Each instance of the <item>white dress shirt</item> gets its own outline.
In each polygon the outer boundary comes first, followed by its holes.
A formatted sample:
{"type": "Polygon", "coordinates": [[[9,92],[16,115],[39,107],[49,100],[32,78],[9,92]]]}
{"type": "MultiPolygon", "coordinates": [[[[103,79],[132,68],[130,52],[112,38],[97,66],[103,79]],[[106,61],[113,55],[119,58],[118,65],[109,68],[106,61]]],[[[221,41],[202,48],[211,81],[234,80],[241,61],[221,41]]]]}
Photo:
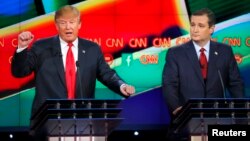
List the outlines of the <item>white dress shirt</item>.
{"type": "MultiPolygon", "coordinates": [[[[60,38],[59,37],[60,41],[61,53],[63,58],[62,58],[63,60],[63,64],[65,69],[66,60],[67,52],[69,48],[67,45],[68,43],[63,40],[60,38]]],[[[78,37],[76,40],[72,42],[73,44],[72,50],[75,62],[78,60],[78,37]]]]}

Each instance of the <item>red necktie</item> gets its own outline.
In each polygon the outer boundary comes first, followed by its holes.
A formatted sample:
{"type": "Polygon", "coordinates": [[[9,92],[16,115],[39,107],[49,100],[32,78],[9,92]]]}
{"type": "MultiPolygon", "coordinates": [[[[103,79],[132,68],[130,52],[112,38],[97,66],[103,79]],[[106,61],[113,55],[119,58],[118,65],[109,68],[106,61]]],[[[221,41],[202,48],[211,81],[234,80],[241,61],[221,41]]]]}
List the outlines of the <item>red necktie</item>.
{"type": "Polygon", "coordinates": [[[208,65],[206,56],[204,52],[205,50],[206,49],[202,48],[200,50],[200,63],[202,75],[205,80],[207,77],[207,71],[208,65]]]}
{"type": "Polygon", "coordinates": [[[71,42],[67,44],[69,45],[67,46],[69,46],[66,58],[66,83],[68,94],[68,99],[74,99],[75,97],[75,89],[76,73],[75,62],[73,54],[72,49],[73,44],[71,42]]]}

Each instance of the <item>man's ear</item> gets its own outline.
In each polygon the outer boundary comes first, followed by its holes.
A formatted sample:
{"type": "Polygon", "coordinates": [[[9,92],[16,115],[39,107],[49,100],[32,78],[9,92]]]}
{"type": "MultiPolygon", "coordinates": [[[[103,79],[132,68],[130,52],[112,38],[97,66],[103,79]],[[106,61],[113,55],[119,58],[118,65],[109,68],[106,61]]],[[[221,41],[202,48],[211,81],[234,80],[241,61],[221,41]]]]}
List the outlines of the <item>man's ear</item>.
{"type": "Polygon", "coordinates": [[[209,30],[210,30],[210,34],[212,35],[214,31],[215,27],[215,25],[214,25],[212,26],[211,26],[209,30]]]}

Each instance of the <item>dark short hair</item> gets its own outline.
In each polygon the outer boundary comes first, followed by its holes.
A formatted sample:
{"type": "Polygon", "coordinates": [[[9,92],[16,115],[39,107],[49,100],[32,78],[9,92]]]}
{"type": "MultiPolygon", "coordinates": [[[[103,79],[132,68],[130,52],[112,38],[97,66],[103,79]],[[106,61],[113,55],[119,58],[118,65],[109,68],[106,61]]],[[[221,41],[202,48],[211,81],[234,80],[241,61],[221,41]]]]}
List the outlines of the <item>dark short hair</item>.
{"type": "Polygon", "coordinates": [[[75,7],[70,5],[66,5],[60,8],[60,9],[55,12],[55,16],[54,19],[55,21],[60,17],[64,15],[66,13],[71,12],[78,17],[79,23],[80,21],[80,14],[79,10],[75,7]]]}
{"type": "Polygon", "coordinates": [[[208,8],[203,8],[198,10],[194,12],[193,12],[191,16],[198,16],[207,15],[209,21],[208,22],[210,28],[211,26],[215,25],[216,20],[214,12],[208,8]]]}

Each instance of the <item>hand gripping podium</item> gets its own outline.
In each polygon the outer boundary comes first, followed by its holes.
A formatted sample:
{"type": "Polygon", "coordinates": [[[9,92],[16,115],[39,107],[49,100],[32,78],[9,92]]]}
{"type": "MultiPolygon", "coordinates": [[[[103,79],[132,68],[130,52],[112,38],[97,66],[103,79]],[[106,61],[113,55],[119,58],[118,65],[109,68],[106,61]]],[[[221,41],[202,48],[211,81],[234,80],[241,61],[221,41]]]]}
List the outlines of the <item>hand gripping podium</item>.
{"type": "Polygon", "coordinates": [[[190,136],[190,140],[195,141],[207,141],[208,125],[224,125],[239,124],[243,124],[250,125],[250,99],[244,98],[240,99],[230,98],[203,98],[199,99],[190,99],[183,107],[173,120],[173,124],[174,132],[176,133],[180,132],[184,129],[190,136]]]}
{"type": "Polygon", "coordinates": [[[45,131],[49,141],[105,141],[111,132],[122,120],[122,118],[119,118],[118,115],[122,109],[117,107],[120,101],[121,100],[108,100],[86,99],[68,100],[48,99],[40,108],[37,113],[36,112],[32,118],[35,124],[31,127],[31,131],[36,131],[43,130],[45,131]]]}

